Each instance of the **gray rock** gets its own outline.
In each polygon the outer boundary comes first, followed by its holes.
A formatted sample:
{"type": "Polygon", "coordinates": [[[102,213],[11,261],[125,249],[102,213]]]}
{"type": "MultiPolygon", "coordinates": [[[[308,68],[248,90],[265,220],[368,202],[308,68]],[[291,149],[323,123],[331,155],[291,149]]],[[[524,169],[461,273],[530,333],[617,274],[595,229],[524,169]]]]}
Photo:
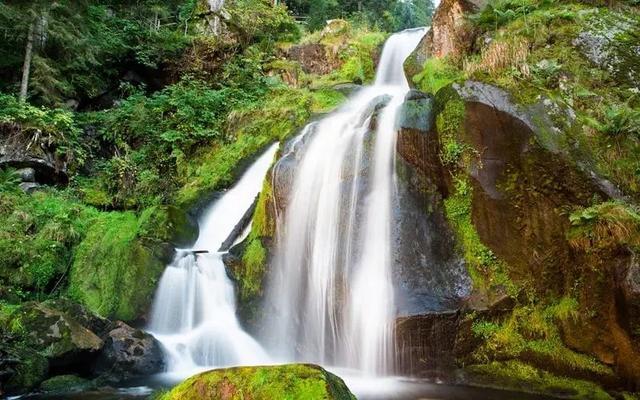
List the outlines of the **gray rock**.
{"type": "Polygon", "coordinates": [[[20,178],[23,182],[35,182],[35,169],[31,168],[22,168],[15,171],[16,173],[20,178]]]}
{"type": "Polygon", "coordinates": [[[340,84],[337,84],[332,88],[346,96],[349,96],[354,93],[362,89],[362,85],[355,84],[351,83],[344,83],[340,84]]]}
{"type": "Polygon", "coordinates": [[[127,377],[149,375],[163,371],[164,363],[163,355],[160,343],[151,335],[138,329],[132,328],[123,322],[118,321],[115,328],[108,333],[105,339],[105,343],[96,363],[96,372],[100,374],[110,375],[114,377],[127,377]]]}

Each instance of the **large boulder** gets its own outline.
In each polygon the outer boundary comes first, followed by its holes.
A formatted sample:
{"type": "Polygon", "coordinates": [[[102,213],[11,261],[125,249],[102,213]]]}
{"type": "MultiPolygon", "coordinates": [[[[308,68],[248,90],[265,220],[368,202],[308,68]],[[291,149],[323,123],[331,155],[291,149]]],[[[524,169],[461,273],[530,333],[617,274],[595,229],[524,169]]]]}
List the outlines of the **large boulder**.
{"type": "Polygon", "coordinates": [[[93,360],[103,345],[102,340],[94,333],[79,323],[73,316],[54,308],[48,303],[26,303],[12,317],[10,324],[15,330],[20,333],[26,345],[46,356],[51,368],[64,367],[69,367],[73,365],[84,364],[93,360]]]}
{"type": "MultiPolygon", "coordinates": [[[[570,354],[587,354],[597,359],[597,365],[588,363],[572,365],[567,358],[535,349],[526,350],[515,348],[509,355],[554,374],[597,381],[609,387],[619,387],[621,380],[632,389],[639,384],[640,356],[632,327],[638,311],[637,268],[631,252],[623,243],[582,248],[571,241],[572,224],[566,211],[613,199],[620,199],[620,191],[610,182],[598,175],[587,150],[569,139],[570,132],[579,127],[572,111],[542,97],[536,104],[520,106],[505,91],[487,84],[469,81],[440,90],[434,99],[433,114],[437,122],[426,135],[411,129],[402,130],[398,144],[399,158],[406,162],[415,176],[413,180],[434,192],[445,202],[448,220],[454,221],[458,248],[464,249],[468,270],[474,273],[473,292],[461,309],[463,316],[457,319],[428,312],[422,316],[399,320],[397,338],[407,357],[418,357],[419,362],[410,361],[403,364],[410,372],[418,374],[441,367],[433,362],[435,350],[444,361],[443,348],[431,349],[431,338],[456,336],[455,342],[445,341],[445,354],[453,354],[458,367],[470,359],[482,341],[469,324],[476,320],[501,322],[505,319],[487,314],[501,297],[512,304],[530,304],[527,299],[521,300],[516,290],[525,287],[528,298],[543,302],[564,297],[576,299],[576,310],[572,317],[553,322],[559,334],[557,348],[570,354]]],[[[511,316],[510,307],[505,307],[504,314],[511,316]]]]}
{"type": "Polygon", "coordinates": [[[217,399],[222,400],[243,399],[262,400],[285,399],[326,400],[355,400],[355,396],[350,392],[342,379],[318,366],[307,364],[293,364],[289,365],[254,367],[243,367],[215,370],[203,373],[190,378],[163,396],[162,400],[191,400],[217,399]]]}
{"type": "Polygon", "coordinates": [[[104,339],[105,343],[96,363],[96,373],[103,375],[105,374],[119,378],[135,376],[148,375],[162,371],[164,364],[162,348],[159,342],[151,335],[138,329],[135,329],[120,321],[115,323],[115,328],[109,332],[104,339]]]}

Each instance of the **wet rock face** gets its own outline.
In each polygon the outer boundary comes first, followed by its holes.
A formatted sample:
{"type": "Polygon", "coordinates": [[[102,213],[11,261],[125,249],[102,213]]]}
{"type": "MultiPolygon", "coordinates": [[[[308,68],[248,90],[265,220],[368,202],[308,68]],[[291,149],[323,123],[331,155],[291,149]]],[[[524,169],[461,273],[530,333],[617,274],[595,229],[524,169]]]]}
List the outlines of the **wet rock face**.
{"type": "Polygon", "coordinates": [[[134,376],[148,375],[162,371],[164,365],[162,349],[160,344],[153,336],[138,329],[135,329],[122,322],[118,321],[114,329],[109,332],[105,338],[105,343],[96,365],[96,372],[100,374],[108,374],[118,378],[134,376]]]}
{"type": "Polygon", "coordinates": [[[430,312],[456,309],[462,299],[470,294],[471,284],[463,260],[457,250],[454,235],[446,219],[440,191],[444,188],[443,169],[439,160],[437,136],[433,132],[432,99],[421,93],[412,91],[407,96],[399,117],[400,132],[398,136],[396,170],[398,178],[397,196],[394,202],[394,278],[400,316],[419,315],[430,312]]]}
{"type": "Polygon", "coordinates": [[[398,352],[396,358],[397,366],[400,372],[411,376],[432,377],[440,377],[447,378],[456,367],[455,353],[456,337],[460,329],[460,314],[454,310],[449,312],[433,313],[411,317],[399,318],[396,322],[396,329],[395,333],[398,352]]]}

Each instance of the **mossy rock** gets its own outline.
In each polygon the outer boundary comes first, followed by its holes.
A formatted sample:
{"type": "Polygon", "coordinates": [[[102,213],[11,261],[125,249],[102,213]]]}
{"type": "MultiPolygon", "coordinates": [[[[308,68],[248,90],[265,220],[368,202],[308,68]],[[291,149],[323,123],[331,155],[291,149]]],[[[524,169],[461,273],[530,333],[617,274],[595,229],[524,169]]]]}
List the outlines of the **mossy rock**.
{"type": "Polygon", "coordinates": [[[170,243],[172,246],[180,248],[187,248],[194,244],[198,237],[199,230],[197,222],[186,211],[174,206],[157,206],[148,209],[143,212],[140,218],[140,229],[146,235],[154,237],[158,240],[170,243]]]}
{"type": "Polygon", "coordinates": [[[59,375],[48,379],[40,384],[40,390],[47,393],[66,393],[82,391],[90,389],[93,385],[91,381],[74,375],[59,375]]]}
{"type": "Polygon", "coordinates": [[[239,400],[243,399],[262,400],[284,399],[327,400],[355,400],[355,396],[350,392],[342,379],[318,366],[307,364],[292,364],[290,365],[254,367],[244,367],[215,370],[203,373],[190,378],[163,396],[161,400],[187,400],[218,399],[239,400]]]}
{"type": "Polygon", "coordinates": [[[84,239],[77,249],[69,280],[69,296],[102,317],[129,321],[140,317],[150,306],[156,285],[169,259],[166,255],[171,253],[171,246],[167,244],[155,229],[150,229],[148,222],[152,212],[146,212],[139,218],[132,212],[103,214],[95,220],[84,239]]]}
{"type": "Polygon", "coordinates": [[[19,393],[31,390],[35,388],[48,377],[49,365],[47,358],[31,348],[21,344],[14,343],[11,345],[2,343],[0,353],[6,353],[7,358],[18,360],[16,364],[6,369],[3,368],[2,372],[7,374],[7,379],[5,383],[0,380],[3,389],[10,393],[19,393]]]}
{"type": "Polygon", "coordinates": [[[10,329],[12,334],[21,338],[24,345],[39,352],[52,362],[58,365],[64,365],[77,362],[90,354],[99,351],[103,344],[102,340],[92,332],[83,326],[71,316],[44,303],[26,303],[14,314],[9,322],[10,329]]]}
{"type": "Polygon", "coordinates": [[[461,377],[465,384],[518,391],[523,392],[543,394],[569,399],[600,400],[612,400],[611,396],[599,386],[591,382],[557,376],[517,361],[509,361],[507,362],[494,362],[487,364],[466,367],[461,377]]]}

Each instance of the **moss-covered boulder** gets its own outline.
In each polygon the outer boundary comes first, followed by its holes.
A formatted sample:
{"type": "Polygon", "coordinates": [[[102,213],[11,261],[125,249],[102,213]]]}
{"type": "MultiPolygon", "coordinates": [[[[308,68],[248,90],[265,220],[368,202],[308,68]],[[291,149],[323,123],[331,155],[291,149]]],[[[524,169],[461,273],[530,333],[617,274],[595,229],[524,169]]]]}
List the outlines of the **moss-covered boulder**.
{"type": "Polygon", "coordinates": [[[24,344],[46,356],[52,366],[64,366],[89,360],[102,348],[103,342],[96,334],[83,326],[70,315],[51,307],[46,303],[25,303],[13,315],[9,323],[13,332],[21,336],[24,344]]]}
{"type": "Polygon", "coordinates": [[[161,400],[200,400],[207,399],[238,400],[245,399],[262,400],[285,399],[326,400],[355,400],[355,396],[350,392],[342,379],[318,366],[306,364],[294,364],[292,365],[252,367],[245,367],[215,370],[203,373],[190,378],[163,396],[161,400]]]}
{"type": "Polygon", "coordinates": [[[83,391],[92,388],[94,384],[88,380],[75,375],[59,375],[48,379],[40,384],[39,389],[45,393],[54,394],[59,394],[83,391]]]}
{"type": "MultiPolygon", "coordinates": [[[[81,244],[77,248],[69,279],[69,293],[72,298],[99,315],[108,318],[126,320],[133,320],[142,316],[150,306],[156,285],[173,251],[172,246],[167,242],[170,229],[164,226],[165,233],[159,232],[152,208],[138,217],[132,212],[115,212],[102,214],[95,220],[81,244]]],[[[165,215],[168,221],[170,216],[165,215]]]]}

